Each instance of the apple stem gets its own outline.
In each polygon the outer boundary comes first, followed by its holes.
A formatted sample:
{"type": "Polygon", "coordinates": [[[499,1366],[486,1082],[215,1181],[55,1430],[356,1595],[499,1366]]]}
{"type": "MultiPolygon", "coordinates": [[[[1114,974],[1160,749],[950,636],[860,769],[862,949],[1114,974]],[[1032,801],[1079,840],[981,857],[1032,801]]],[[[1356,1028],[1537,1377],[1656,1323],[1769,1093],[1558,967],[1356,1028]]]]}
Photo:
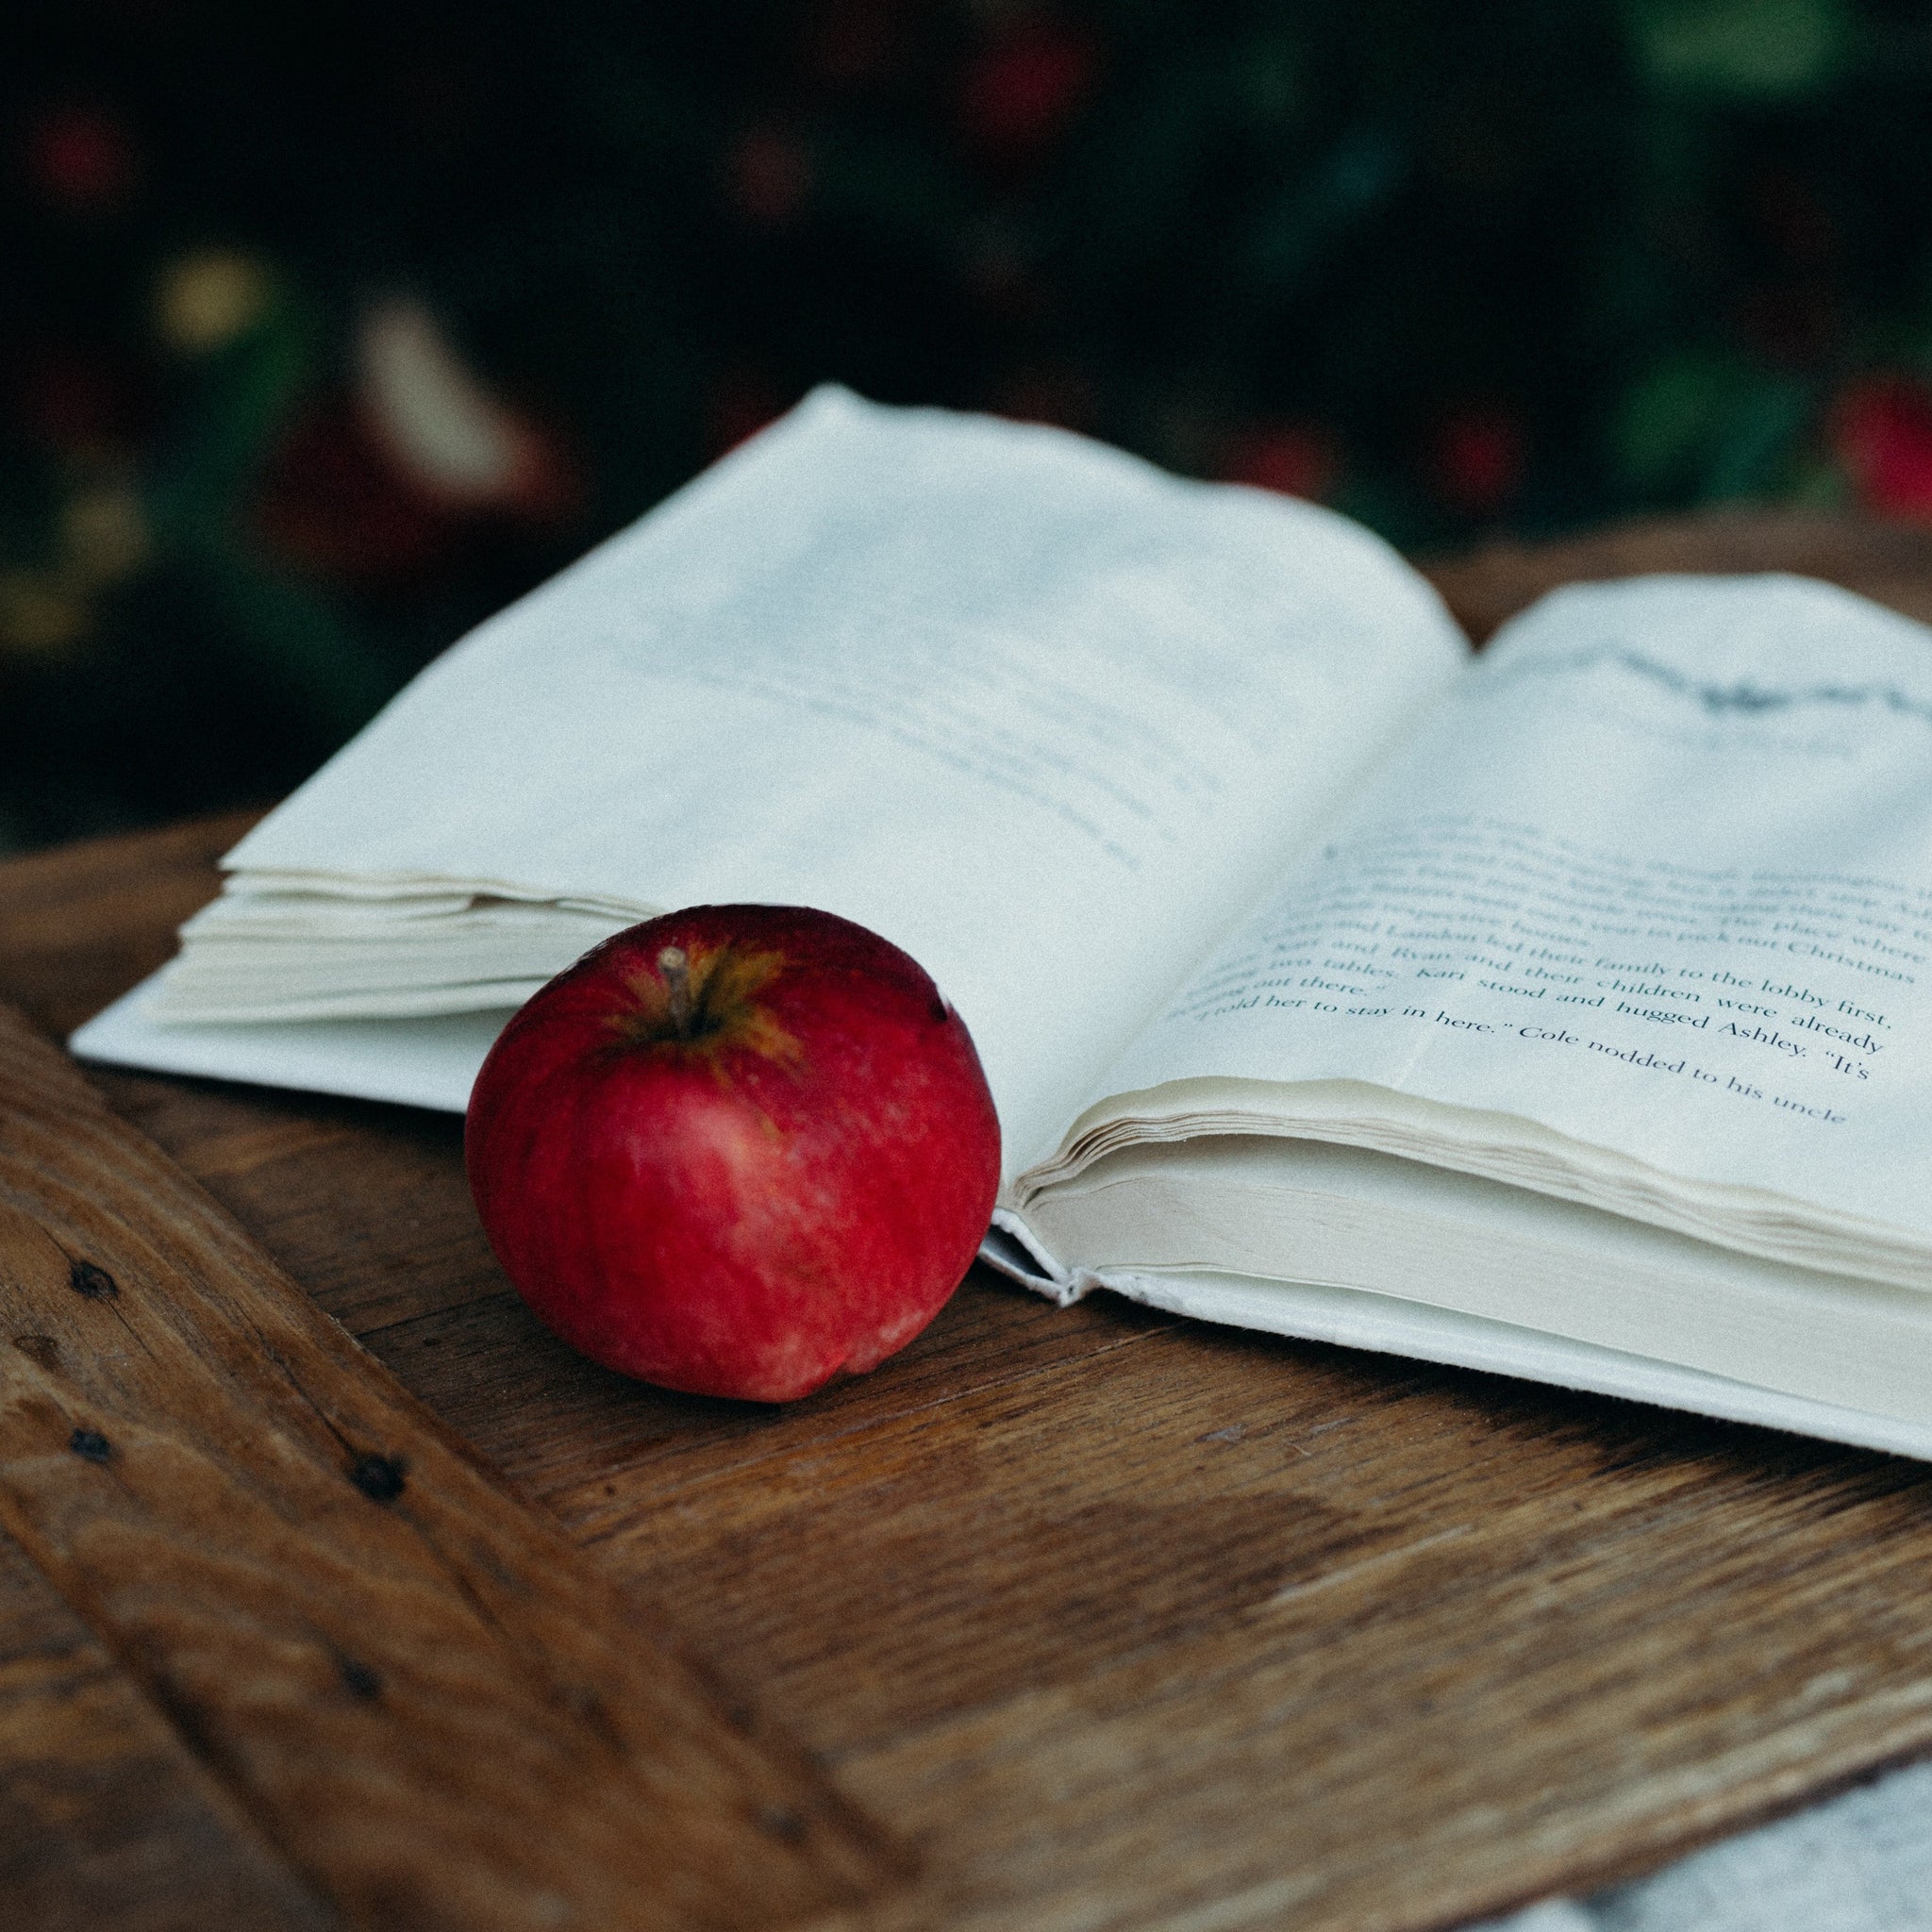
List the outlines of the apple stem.
{"type": "Polygon", "coordinates": [[[675,944],[661,948],[656,962],[667,987],[669,1016],[679,1036],[689,1038],[692,1010],[688,957],[684,949],[675,944]]]}

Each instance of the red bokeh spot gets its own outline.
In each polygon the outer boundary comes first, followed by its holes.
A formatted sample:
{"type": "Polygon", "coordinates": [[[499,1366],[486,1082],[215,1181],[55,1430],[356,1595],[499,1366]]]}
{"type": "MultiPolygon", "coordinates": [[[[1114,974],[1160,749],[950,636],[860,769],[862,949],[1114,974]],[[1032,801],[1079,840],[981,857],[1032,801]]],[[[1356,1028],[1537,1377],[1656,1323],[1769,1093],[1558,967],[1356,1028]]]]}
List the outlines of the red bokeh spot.
{"type": "Polygon", "coordinates": [[[1830,447],[1866,508],[1884,514],[1932,522],[1932,395],[1924,384],[1904,375],[1885,375],[1864,378],[1848,386],[1840,395],[1826,426],[1830,447]]]}
{"type": "Polygon", "coordinates": [[[1060,24],[1027,20],[1005,28],[965,69],[960,98],[959,120],[969,139],[989,157],[1007,161],[1027,158],[1053,142],[1062,132],[1091,91],[1097,63],[1093,45],[1089,37],[1060,24]]]}
{"type": "Polygon", "coordinates": [[[1494,408],[1472,408],[1454,412],[1441,423],[1432,440],[1428,458],[1429,479],[1439,498],[1456,512],[1475,517],[1495,514],[1508,503],[1520,487],[1525,458],[1524,436],[1515,418],[1494,408]]]}
{"type": "Polygon", "coordinates": [[[25,138],[27,175],[42,198],[65,211],[82,214],[108,212],[126,200],[136,174],[131,144],[119,123],[103,110],[80,104],[47,108],[29,121],[25,138]]]}
{"type": "Polygon", "coordinates": [[[1229,442],[1216,470],[1220,479],[1311,500],[1321,500],[1333,485],[1339,466],[1334,441],[1320,430],[1303,425],[1285,425],[1252,428],[1236,435],[1229,442]]]}
{"type": "Polygon", "coordinates": [[[754,226],[769,229],[783,228],[798,217],[810,196],[815,181],[811,156],[802,140],[787,129],[771,125],[745,130],[731,142],[725,156],[724,183],[727,199],[739,214],[754,226]]]}
{"type": "Polygon", "coordinates": [[[282,559],[307,574],[351,582],[373,583],[420,576],[442,560],[454,535],[457,520],[412,486],[363,424],[353,404],[345,401],[313,408],[296,421],[267,467],[257,507],[257,525],[271,548],[282,559]]]}

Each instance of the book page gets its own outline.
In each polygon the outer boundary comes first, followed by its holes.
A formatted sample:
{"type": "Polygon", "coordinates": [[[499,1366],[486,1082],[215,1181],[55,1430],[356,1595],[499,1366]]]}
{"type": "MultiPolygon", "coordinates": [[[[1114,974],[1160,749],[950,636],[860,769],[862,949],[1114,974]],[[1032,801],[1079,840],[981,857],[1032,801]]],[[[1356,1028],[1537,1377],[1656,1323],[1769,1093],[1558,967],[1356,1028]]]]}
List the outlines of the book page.
{"type": "Polygon", "coordinates": [[[711,900],[812,904],[867,924],[917,957],[968,1020],[986,1063],[1015,1167],[1049,1149],[1079,1099],[1215,938],[1245,915],[1301,835],[1457,673],[1467,649],[1429,587],[1376,539],[1334,514],[1256,491],[1181,482],[1119,452],[1056,431],[937,412],[877,408],[834,390],[821,392],[673,501],[454,648],[230,857],[238,882],[329,895],[465,891],[630,914],[711,900]]]}
{"type": "Polygon", "coordinates": [[[1924,1369],[1932,1346],[1932,1297],[1919,1291],[1755,1258],[1565,1200],[1356,1148],[1248,1136],[1126,1149],[1041,1201],[1038,1225],[1059,1252],[1081,1255],[1102,1286],[1130,1294],[1149,1275],[1178,1269],[1279,1281],[1284,1312],[1304,1284],[1385,1296],[1552,1334],[1932,1429],[1932,1385],[1924,1369]],[[1288,1164],[1295,1185],[1280,1185],[1288,1164]]]}
{"type": "MultiPolygon", "coordinates": [[[[1557,591],[1517,621],[1276,890],[1266,910],[1212,958],[1107,1078],[1112,1092],[1072,1139],[1098,1148],[1108,1118],[1201,1108],[1294,1113],[1296,1091],[1318,1095],[1338,1132],[1406,1097],[1423,1138],[1399,1151],[1453,1160],[1458,1120],[1474,1160],[1509,1118],[1548,1131],[1513,1137],[1541,1159],[1564,1146],[1604,1151],[1610,1181],[1649,1174],[1808,1204],[1850,1220],[1932,1236],[1925,1134],[1932,1108],[1932,632],[1842,591],[1796,578],[1657,579],[1557,591]]],[[[1634,1181],[1619,1210],[1659,1217],[1634,1181]]],[[[1690,1232],[1733,1237],[1674,1216],[1690,1232]]]]}

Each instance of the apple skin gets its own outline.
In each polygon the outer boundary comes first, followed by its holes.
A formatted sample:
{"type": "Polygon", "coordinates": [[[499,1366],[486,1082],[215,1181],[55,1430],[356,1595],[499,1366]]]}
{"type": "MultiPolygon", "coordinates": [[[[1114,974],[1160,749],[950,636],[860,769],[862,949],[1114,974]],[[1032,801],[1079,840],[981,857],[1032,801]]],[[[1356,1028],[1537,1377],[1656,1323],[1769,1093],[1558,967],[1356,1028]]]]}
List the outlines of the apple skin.
{"type": "Polygon", "coordinates": [[[773,1403],[806,1395],[841,1372],[869,1371],[924,1329],[965,1274],[988,1224],[1000,1178],[1000,1128],[971,1035],[924,972],[906,954],[856,923],[808,908],[746,905],[692,908],[636,925],[602,943],[541,989],[510,1022],[483,1065],[468,1106],[464,1153],[475,1206],[497,1257],[533,1312],[567,1342],[614,1370],[675,1390],[773,1403]]]}

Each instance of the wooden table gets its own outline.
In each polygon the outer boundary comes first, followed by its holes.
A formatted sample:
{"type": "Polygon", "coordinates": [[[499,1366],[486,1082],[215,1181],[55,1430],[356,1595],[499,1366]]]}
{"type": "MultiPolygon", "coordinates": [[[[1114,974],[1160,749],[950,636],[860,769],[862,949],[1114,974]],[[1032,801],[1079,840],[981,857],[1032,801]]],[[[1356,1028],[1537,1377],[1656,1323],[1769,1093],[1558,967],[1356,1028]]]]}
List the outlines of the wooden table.
{"type": "MultiPolygon", "coordinates": [[[[9,1929],[727,1925],[1351,1932],[1436,1926],[1636,1872],[1932,1745],[1932,1469],[1491,1377],[1191,1325],[1100,1297],[1064,1313],[977,1274],[905,1357],[780,1412],[655,1392],[578,1360],[532,1323],[491,1262],[466,1199],[454,1119],[204,1083],[74,1070],[35,1036],[57,1037],[161,959],[239,819],[54,851],[0,867],[0,991],[28,1020],[0,1028],[0,1908],[9,1929]]],[[[1932,615],[1932,539],[1812,519],[1728,517],[1466,559],[1437,577],[1477,632],[1555,580],[1647,568],[1801,567],[1932,615]]]]}

